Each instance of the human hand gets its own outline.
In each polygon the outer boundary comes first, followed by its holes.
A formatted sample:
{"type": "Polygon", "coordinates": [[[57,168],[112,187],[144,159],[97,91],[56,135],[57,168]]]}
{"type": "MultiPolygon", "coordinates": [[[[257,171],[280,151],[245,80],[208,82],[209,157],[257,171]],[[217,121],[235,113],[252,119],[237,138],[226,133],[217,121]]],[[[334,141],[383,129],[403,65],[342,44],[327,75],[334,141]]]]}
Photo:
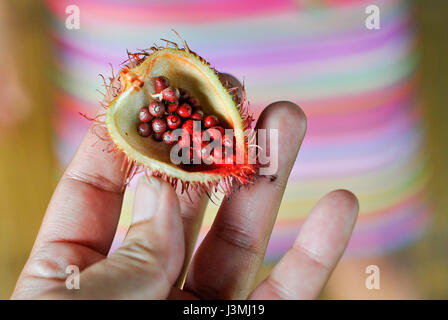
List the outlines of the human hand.
{"type": "Polygon", "coordinates": [[[333,191],[320,200],[310,213],[295,242],[266,279],[251,292],[257,271],[261,265],[288,178],[306,130],[306,119],[301,109],[291,102],[276,102],[265,108],[257,123],[257,128],[279,128],[279,165],[276,179],[260,179],[254,184],[233,193],[230,200],[224,200],[211,229],[197,251],[189,266],[189,262],[202,220],[207,201],[207,196],[195,196],[192,201],[172,188],[167,182],[154,177],[140,179],[134,200],[133,223],[121,247],[107,257],[117,227],[124,191],[123,183],[124,173],[121,168],[123,158],[102,151],[106,145],[90,130],[56,188],[30,256],[20,277],[12,297],[18,299],[196,299],[312,299],[318,296],[346,247],[357,216],[358,204],[356,197],[346,190],[333,191]],[[77,265],[80,271],[80,290],[68,290],[65,285],[67,265],[77,265]],[[188,267],[184,288],[180,289],[174,284],[181,282],[188,267]]]}

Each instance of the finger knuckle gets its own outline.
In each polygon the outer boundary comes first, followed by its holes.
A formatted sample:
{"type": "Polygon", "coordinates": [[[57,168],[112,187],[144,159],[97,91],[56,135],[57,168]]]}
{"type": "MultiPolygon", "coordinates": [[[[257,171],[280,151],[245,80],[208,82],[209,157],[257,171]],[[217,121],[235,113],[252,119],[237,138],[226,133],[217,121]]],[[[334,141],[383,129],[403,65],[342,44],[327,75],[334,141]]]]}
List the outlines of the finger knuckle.
{"type": "Polygon", "coordinates": [[[281,282],[276,280],[274,277],[269,277],[266,281],[266,283],[270,291],[272,296],[278,299],[283,300],[293,299],[293,296],[289,289],[281,282]]]}
{"type": "Polygon", "coordinates": [[[150,242],[145,239],[137,238],[126,240],[123,246],[118,249],[114,254],[116,255],[125,257],[128,261],[138,265],[145,264],[143,265],[158,263],[159,249],[150,242]]]}
{"type": "Polygon", "coordinates": [[[296,255],[301,260],[305,259],[309,263],[316,266],[317,267],[326,271],[330,271],[330,267],[317,255],[312,252],[302,245],[293,245],[290,250],[291,254],[296,255]]]}
{"type": "Polygon", "coordinates": [[[240,225],[223,221],[220,221],[215,227],[215,233],[218,238],[232,246],[255,255],[259,255],[263,254],[264,249],[260,242],[261,242],[256,235],[252,232],[247,227],[240,225]]]}

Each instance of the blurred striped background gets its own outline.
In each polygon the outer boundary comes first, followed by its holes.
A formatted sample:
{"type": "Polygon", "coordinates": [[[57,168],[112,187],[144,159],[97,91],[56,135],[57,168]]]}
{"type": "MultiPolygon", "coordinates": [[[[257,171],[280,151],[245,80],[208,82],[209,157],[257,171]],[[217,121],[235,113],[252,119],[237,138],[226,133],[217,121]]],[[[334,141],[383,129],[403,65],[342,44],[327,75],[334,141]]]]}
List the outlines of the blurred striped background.
{"type": "MultiPolygon", "coordinates": [[[[191,48],[207,59],[219,70],[231,73],[247,83],[247,93],[256,117],[266,105],[277,100],[291,100],[303,108],[308,118],[308,130],[298,161],[294,167],[269,247],[267,260],[275,260],[292,244],[303,217],[323,194],[333,189],[348,188],[360,198],[361,218],[358,223],[347,254],[356,255],[380,254],[407,244],[424,231],[430,211],[424,199],[428,173],[423,145],[423,126],[418,98],[416,69],[419,57],[409,2],[400,0],[376,1],[381,13],[381,29],[372,31],[365,27],[365,8],[371,1],[325,1],[315,5],[300,1],[188,1],[123,1],[105,2],[101,0],[77,2],[82,17],[80,30],[69,30],[65,27],[66,9],[71,1],[47,0],[51,22],[51,34],[56,67],[51,74],[55,88],[57,113],[54,119],[59,157],[65,165],[73,155],[89,124],[79,115],[79,111],[94,114],[101,96],[91,88],[98,88],[98,74],[107,72],[108,62],[118,70],[125,58],[124,50],[151,46],[152,42],[163,38],[177,40],[170,29],[174,27],[188,42],[191,48]]],[[[130,208],[126,208],[120,225],[121,237],[125,234],[130,218],[130,208]]],[[[217,206],[211,204],[205,226],[211,223],[217,206]]]]}

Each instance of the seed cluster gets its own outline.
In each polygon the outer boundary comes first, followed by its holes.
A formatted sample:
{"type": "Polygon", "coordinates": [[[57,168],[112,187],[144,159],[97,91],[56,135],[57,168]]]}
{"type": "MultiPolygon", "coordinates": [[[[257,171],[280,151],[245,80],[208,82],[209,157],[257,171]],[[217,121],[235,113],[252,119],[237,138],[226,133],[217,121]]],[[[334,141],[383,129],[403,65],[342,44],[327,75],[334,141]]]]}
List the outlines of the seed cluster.
{"type": "Polygon", "coordinates": [[[181,148],[189,148],[190,156],[190,160],[194,153],[203,160],[211,157],[210,162],[224,161],[227,154],[233,154],[234,143],[234,139],[233,135],[226,135],[224,128],[220,126],[219,121],[216,116],[205,114],[202,109],[199,100],[191,95],[188,91],[182,88],[176,88],[169,85],[169,80],[162,76],[154,78],[155,100],[151,101],[147,107],[142,107],[139,111],[138,117],[140,122],[137,128],[138,134],[143,137],[147,137],[151,136],[154,140],[162,142],[168,145],[173,145],[177,142],[181,148]],[[222,146],[221,148],[214,148],[210,155],[210,148],[208,140],[214,141],[219,139],[222,146]],[[193,131],[199,126],[195,125],[196,121],[200,122],[201,133],[193,131]],[[172,134],[175,129],[180,129],[181,135],[172,134]],[[191,144],[194,138],[198,136],[201,140],[197,139],[196,144],[191,144]]]}

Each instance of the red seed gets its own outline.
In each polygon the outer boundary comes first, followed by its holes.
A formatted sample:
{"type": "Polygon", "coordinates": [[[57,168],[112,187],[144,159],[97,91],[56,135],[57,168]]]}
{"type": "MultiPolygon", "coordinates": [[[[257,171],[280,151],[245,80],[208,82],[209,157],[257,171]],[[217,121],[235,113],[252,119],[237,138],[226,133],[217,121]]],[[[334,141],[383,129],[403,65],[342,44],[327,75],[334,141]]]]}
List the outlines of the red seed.
{"type": "Polygon", "coordinates": [[[186,101],[190,98],[190,93],[186,89],[180,88],[179,87],[180,99],[186,101]]]}
{"type": "Polygon", "coordinates": [[[159,117],[163,115],[165,111],[165,107],[163,103],[159,101],[154,101],[156,100],[152,101],[151,102],[148,108],[151,115],[152,115],[155,117],[159,117]]]}
{"type": "Polygon", "coordinates": [[[180,148],[186,147],[190,147],[191,143],[190,139],[190,135],[185,132],[180,136],[180,137],[178,141],[180,148]]]}
{"type": "Polygon", "coordinates": [[[162,138],[163,142],[166,144],[171,145],[175,143],[174,137],[172,133],[172,131],[167,131],[163,133],[162,138]]]}
{"type": "Polygon", "coordinates": [[[197,149],[195,150],[197,155],[203,160],[206,160],[208,163],[213,160],[212,150],[210,145],[207,145],[203,144],[202,148],[197,149]]]}
{"type": "Polygon", "coordinates": [[[168,113],[173,113],[177,111],[179,103],[177,102],[179,101],[173,101],[175,102],[170,102],[166,103],[166,108],[168,113]]]}
{"type": "Polygon", "coordinates": [[[167,128],[167,124],[166,121],[160,118],[157,118],[153,120],[152,124],[152,128],[155,133],[161,133],[165,132],[167,128]]]}
{"type": "Polygon", "coordinates": [[[163,140],[163,133],[158,133],[154,132],[153,134],[153,138],[155,141],[159,141],[159,142],[163,140]]]}
{"type": "Polygon", "coordinates": [[[194,158],[194,152],[192,147],[190,147],[189,152],[189,156],[190,164],[191,162],[194,158]]]}
{"type": "Polygon", "coordinates": [[[194,97],[190,97],[189,100],[188,99],[190,105],[196,108],[200,108],[201,107],[200,103],[198,99],[194,97]]]}
{"type": "Polygon", "coordinates": [[[168,79],[162,76],[158,76],[160,77],[156,77],[154,81],[155,87],[155,89],[156,93],[160,93],[163,90],[169,86],[169,82],[168,79]]]}
{"type": "Polygon", "coordinates": [[[210,116],[205,117],[204,121],[204,125],[207,129],[208,128],[218,125],[219,121],[218,121],[217,117],[216,117],[212,115],[208,115],[210,116]]]}
{"type": "Polygon", "coordinates": [[[143,137],[147,137],[152,133],[151,126],[149,123],[143,122],[145,123],[140,123],[137,129],[139,135],[143,137]]]}
{"type": "Polygon", "coordinates": [[[204,131],[200,132],[196,131],[197,132],[193,132],[192,139],[194,148],[195,147],[200,146],[204,143],[203,141],[203,137],[204,131]]]}
{"type": "Polygon", "coordinates": [[[222,146],[221,146],[213,149],[212,153],[213,157],[213,162],[216,163],[224,163],[224,158],[223,156],[225,152],[225,148],[222,146]]]}
{"type": "Polygon", "coordinates": [[[200,121],[203,120],[204,114],[201,110],[196,110],[196,111],[192,113],[191,118],[191,119],[200,121]]]}
{"type": "Polygon", "coordinates": [[[224,129],[221,127],[213,127],[204,131],[204,140],[208,141],[221,140],[224,133],[224,129]]]}
{"type": "Polygon", "coordinates": [[[142,107],[139,111],[139,120],[142,122],[148,122],[152,120],[153,118],[153,117],[150,113],[148,108],[144,107],[142,107]]]}
{"type": "Polygon", "coordinates": [[[199,158],[201,159],[205,156],[204,155],[206,149],[205,147],[203,148],[194,149],[194,151],[199,158]]]}
{"type": "Polygon", "coordinates": [[[179,99],[180,94],[178,88],[168,87],[162,90],[162,96],[163,100],[172,102],[174,101],[178,101],[179,99]]]}
{"type": "Polygon", "coordinates": [[[191,147],[184,147],[179,150],[179,155],[183,156],[182,157],[182,163],[185,164],[191,164],[194,155],[193,151],[191,147]],[[187,159],[185,159],[183,158],[184,154],[185,153],[187,157],[187,159]]]}
{"type": "Polygon", "coordinates": [[[167,124],[169,128],[174,129],[178,128],[181,124],[181,120],[179,116],[174,114],[173,115],[169,115],[167,118],[167,124]]]}
{"type": "Polygon", "coordinates": [[[186,132],[191,135],[193,134],[193,120],[189,119],[190,120],[186,120],[182,126],[182,129],[186,132]]]}
{"type": "Polygon", "coordinates": [[[192,147],[194,151],[199,158],[203,157],[202,156],[203,151],[205,151],[206,144],[202,142],[198,144],[194,144],[192,147]],[[202,150],[203,149],[205,150],[202,150]]]}
{"type": "Polygon", "coordinates": [[[185,103],[184,103],[178,108],[177,112],[181,117],[185,118],[189,118],[192,114],[192,108],[189,104],[185,103]]]}
{"type": "Polygon", "coordinates": [[[218,130],[220,132],[221,136],[224,136],[225,132],[224,128],[220,126],[215,126],[211,128],[208,130],[213,129],[218,130]]]}

